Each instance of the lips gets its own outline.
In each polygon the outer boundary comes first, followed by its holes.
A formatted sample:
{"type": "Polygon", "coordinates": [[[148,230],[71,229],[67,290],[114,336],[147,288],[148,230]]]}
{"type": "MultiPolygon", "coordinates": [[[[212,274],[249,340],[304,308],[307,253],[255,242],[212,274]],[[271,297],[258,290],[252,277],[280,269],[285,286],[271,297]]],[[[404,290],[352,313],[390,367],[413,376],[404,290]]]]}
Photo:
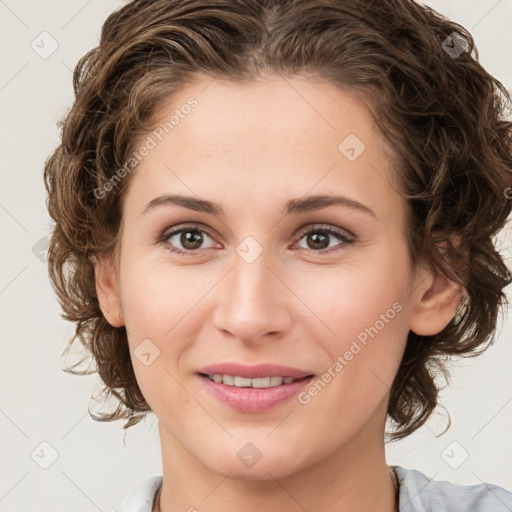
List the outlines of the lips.
{"type": "Polygon", "coordinates": [[[306,377],[290,383],[268,388],[259,389],[251,387],[239,387],[229,386],[222,383],[213,382],[208,377],[199,376],[201,384],[209,396],[231,409],[240,413],[263,413],[288,403],[307,386],[308,386],[314,377],[306,377]]]}
{"type": "Polygon", "coordinates": [[[220,363],[203,367],[197,372],[200,379],[201,384],[208,393],[217,400],[233,410],[243,413],[263,413],[286,403],[303,390],[314,378],[313,372],[307,371],[292,367],[268,363],[251,366],[243,365],[236,363],[220,363]]]}
{"type": "Polygon", "coordinates": [[[198,373],[205,375],[211,375],[216,374],[236,376],[252,379],[268,377],[290,377],[296,379],[300,379],[313,375],[313,371],[307,371],[287,366],[273,364],[269,363],[250,366],[236,363],[221,363],[207,366],[198,370],[198,373]]]}

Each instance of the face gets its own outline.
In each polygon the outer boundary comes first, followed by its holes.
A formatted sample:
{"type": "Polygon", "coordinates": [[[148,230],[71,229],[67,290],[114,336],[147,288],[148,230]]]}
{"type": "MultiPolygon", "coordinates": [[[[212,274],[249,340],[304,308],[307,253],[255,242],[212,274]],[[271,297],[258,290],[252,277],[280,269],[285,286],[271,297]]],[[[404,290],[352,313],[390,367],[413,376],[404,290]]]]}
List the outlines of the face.
{"type": "MultiPolygon", "coordinates": [[[[389,391],[403,353],[409,329],[429,324],[424,300],[434,279],[412,272],[405,240],[406,203],[393,186],[396,173],[384,140],[364,106],[334,85],[302,77],[272,78],[241,85],[201,77],[174,96],[159,110],[159,128],[139,140],[147,147],[123,199],[121,245],[117,265],[97,268],[97,288],[103,311],[113,325],[126,325],[135,374],[143,395],[158,418],[163,449],[190,459],[204,468],[240,479],[263,479],[286,476],[338,455],[351,456],[381,445],[389,391]],[[288,382],[263,378],[278,375],[305,379],[288,382]],[[227,374],[219,384],[200,373],[227,374]],[[241,366],[214,369],[205,367],[220,364],[241,366]],[[263,380],[229,380],[229,375],[263,380]],[[162,129],[173,115],[172,128],[162,129]],[[268,386],[272,388],[239,387],[233,385],[268,386]]],[[[448,312],[431,329],[440,330],[451,317],[448,312]]]]}

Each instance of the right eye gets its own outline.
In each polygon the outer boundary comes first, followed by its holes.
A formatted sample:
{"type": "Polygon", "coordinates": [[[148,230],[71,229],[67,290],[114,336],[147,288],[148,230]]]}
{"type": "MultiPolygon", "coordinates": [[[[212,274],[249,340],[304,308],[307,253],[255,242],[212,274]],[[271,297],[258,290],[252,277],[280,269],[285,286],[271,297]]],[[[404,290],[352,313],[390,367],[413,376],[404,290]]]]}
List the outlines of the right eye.
{"type": "MultiPolygon", "coordinates": [[[[171,245],[170,252],[179,254],[192,255],[199,253],[200,246],[203,244],[206,238],[213,240],[208,233],[201,229],[196,225],[190,225],[188,226],[178,226],[169,231],[165,231],[159,239],[159,242],[167,246],[171,245]],[[183,248],[175,248],[179,244],[183,248]]],[[[211,247],[215,247],[214,243],[211,247]]]]}

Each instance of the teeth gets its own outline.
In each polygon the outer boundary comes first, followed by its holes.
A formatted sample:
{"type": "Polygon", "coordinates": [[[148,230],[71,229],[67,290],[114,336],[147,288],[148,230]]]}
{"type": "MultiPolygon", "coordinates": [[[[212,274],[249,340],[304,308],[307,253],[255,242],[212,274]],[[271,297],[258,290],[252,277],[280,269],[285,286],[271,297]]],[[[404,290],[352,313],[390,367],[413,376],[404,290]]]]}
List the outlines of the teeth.
{"type": "Polygon", "coordinates": [[[281,385],[283,382],[283,377],[278,377],[280,376],[274,377],[274,376],[270,378],[270,387],[281,385]]]}
{"type": "Polygon", "coordinates": [[[239,387],[251,387],[251,384],[252,380],[248,378],[238,377],[240,376],[235,376],[234,379],[234,386],[239,387]]]}
{"type": "Polygon", "coordinates": [[[222,375],[222,383],[225,383],[223,384],[234,386],[234,377],[228,375],[224,375],[223,377],[222,375]]]}
{"type": "Polygon", "coordinates": [[[237,387],[269,388],[279,386],[283,384],[288,384],[296,380],[292,377],[283,377],[277,376],[258,378],[251,379],[238,376],[215,374],[208,374],[209,379],[217,383],[222,383],[226,385],[237,387]]]}
{"type": "Polygon", "coordinates": [[[270,387],[272,382],[272,378],[270,377],[265,377],[263,378],[257,378],[251,379],[252,381],[252,387],[257,388],[265,388],[270,387]]]}

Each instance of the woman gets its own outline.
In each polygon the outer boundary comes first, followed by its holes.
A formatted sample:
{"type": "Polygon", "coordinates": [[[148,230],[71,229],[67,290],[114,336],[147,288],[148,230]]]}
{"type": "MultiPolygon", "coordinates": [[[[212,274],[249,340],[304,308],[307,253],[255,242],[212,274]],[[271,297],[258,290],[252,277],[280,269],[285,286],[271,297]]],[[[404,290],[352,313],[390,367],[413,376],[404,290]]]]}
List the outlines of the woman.
{"type": "Polygon", "coordinates": [[[107,395],[120,401],[117,410],[94,418],[105,422],[124,418],[128,429],[151,411],[158,417],[164,475],[150,478],[128,496],[116,511],[238,510],[479,511],[512,509],[512,493],[492,484],[465,486],[428,480],[421,472],[386,464],[384,446],[386,418],[394,425],[389,439],[405,438],[425,423],[437,405],[438,375],[447,375],[446,357],[481,352],[490,344],[510,273],[492,242],[511,211],[506,191],[512,184],[511,123],[503,119],[498,93],[509,99],[504,87],[480,66],[470,33],[412,0],[358,1],[227,0],[134,1],[108,16],[98,45],[79,62],[74,77],[76,100],[63,124],[62,144],[46,162],[45,178],[49,196],[48,207],[55,224],[49,252],[49,272],[67,319],[77,323],[76,337],[93,357],[107,395]]]}

